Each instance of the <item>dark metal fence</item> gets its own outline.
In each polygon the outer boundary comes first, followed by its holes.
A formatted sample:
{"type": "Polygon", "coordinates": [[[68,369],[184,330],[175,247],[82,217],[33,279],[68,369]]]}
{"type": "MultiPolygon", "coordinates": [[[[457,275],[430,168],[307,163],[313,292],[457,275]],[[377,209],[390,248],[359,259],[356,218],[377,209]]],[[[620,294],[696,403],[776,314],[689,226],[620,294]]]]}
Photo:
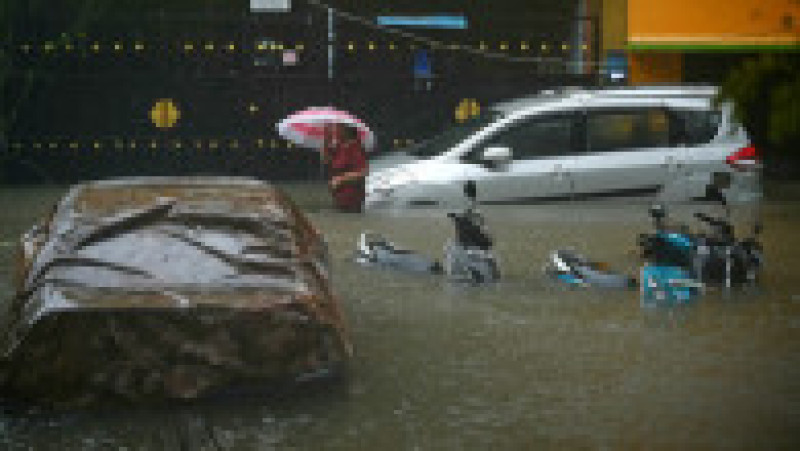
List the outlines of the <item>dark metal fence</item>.
{"type": "MultiPolygon", "coordinates": [[[[333,64],[334,78],[328,78],[328,47],[324,13],[312,9],[280,19],[272,17],[261,23],[246,15],[201,27],[202,35],[188,27],[160,26],[156,37],[134,29],[121,34],[106,26],[90,36],[52,42],[36,34],[10,44],[13,70],[6,86],[21,86],[33,70],[39,75],[35,88],[22,101],[8,135],[0,180],[5,183],[60,182],[129,175],[230,174],[275,179],[298,179],[319,177],[319,160],[313,151],[289,147],[275,132],[275,123],[292,112],[312,105],[332,105],[358,115],[377,132],[378,152],[388,152],[429,136],[453,122],[457,105],[468,98],[483,106],[507,98],[534,93],[549,86],[593,84],[593,74],[572,74],[565,62],[570,52],[557,43],[569,42],[568,28],[560,25],[545,35],[517,36],[517,41],[506,43],[502,53],[510,58],[490,58],[453,47],[422,44],[348,22],[338,23],[333,64]],[[158,129],[149,118],[155,100],[169,98],[181,113],[173,128],[158,129]],[[413,70],[419,52],[425,52],[431,74],[421,76],[413,70]],[[513,61],[519,57],[539,56],[527,62],[513,61]],[[296,56],[296,63],[284,60],[296,56]]],[[[447,40],[452,37],[440,34],[436,39],[447,40]]]]}

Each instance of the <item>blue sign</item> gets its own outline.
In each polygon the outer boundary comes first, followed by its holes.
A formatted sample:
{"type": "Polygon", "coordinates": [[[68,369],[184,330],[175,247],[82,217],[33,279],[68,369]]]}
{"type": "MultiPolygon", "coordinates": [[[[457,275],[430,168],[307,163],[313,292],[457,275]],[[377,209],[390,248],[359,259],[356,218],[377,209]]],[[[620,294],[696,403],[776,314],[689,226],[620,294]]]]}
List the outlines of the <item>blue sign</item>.
{"type": "Polygon", "coordinates": [[[628,71],[627,56],[625,52],[620,50],[608,50],[606,54],[606,61],[605,63],[607,76],[613,80],[623,81],[628,75],[628,71]]]}
{"type": "Polygon", "coordinates": [[[378,25],[385,26],[409,27],[424,28],[451,29],[466,29],[468,25],[466,16],[461,15],[434,15],[430,16],[378,16],[377,21],[378,25]]]}
{"type": "Polygon", "coordinates": [[[413,70],[415,78],[431,78],[432,74],[431,59],[430,61],[429,53],[425,50],[417,50],[414,55],[414,65],[413,70]]]}

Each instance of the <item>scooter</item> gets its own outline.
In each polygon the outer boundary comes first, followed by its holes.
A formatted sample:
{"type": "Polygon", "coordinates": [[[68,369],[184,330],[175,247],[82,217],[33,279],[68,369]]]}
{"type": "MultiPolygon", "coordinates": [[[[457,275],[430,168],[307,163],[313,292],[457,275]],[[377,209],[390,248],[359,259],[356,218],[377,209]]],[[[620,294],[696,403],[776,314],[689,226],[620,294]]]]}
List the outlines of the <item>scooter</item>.
{"type": "Polygon", "coordinates": [[[650,210],[650,215],[653,219],[655,228],[653,233],[641,234],[638,239],[642,257],[656,265],[685,268],[698,283],[720,285],[728,288],[737,285],[756,283],[763,261],[763,253],[757,237],[761,230],[760,225],[756,225],[751,236],[740,240],[736,238],[729,216],[729,211],[725,203],[727,218],[717,218],[698,212],[693,215],[709,227],[709,233],[693,233],[685,226],[669,228],[665,225],[666,209],[660,205],[653,206],[650,210]]]}
{"type": "Polygon", "coordinates": [[[636,286],[636,281],[631,277],[609,270],[604,263],[592,261],[572,250],[561,249],[551,252],[547,263],[544,269],[544,273],[559,281],[571,285],[589,287],[612,288],[616,289],[625,288],[631,288],[636,286]]]}
{"type": "Polygon", "coordinates": [[[444,248],[444,272],[452,280],[479,283],[487,283],[499,280],[500,274],[497,259],[492,250],[493,242],[485,226],[484,218],[477,209],[477,193],[475,181],[467,181],[464,186],[464,193],[471,204],[462,213],[448,213],[448,217],[452,220],[455,228],[455,238],[447,241],[444,248]]]}
{"type": "Polygon", "coordinates": [[[370,231],[361,232],[358,242],[358,248],[354,257],[354,261],[365,266],[373,266],[410,272],[423,273],[442,273],[442,268],[440,263],[414,251],[402,248],[389,241],[381,235],[370,231]]]}

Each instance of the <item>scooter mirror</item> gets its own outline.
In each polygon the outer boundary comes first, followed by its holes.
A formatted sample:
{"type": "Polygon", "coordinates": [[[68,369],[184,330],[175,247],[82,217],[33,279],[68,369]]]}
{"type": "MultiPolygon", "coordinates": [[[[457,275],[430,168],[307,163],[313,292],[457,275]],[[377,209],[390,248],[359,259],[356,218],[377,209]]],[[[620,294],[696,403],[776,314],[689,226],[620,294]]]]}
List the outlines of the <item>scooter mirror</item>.
{"type": "Polygon", "coordinates": [[[464,192],[465,196],[471,200],[475,200],[477,197],[477,192],[476,183],[472,180],[468,180],[464,185],[464,192]]]}
{"type": "Polygon", "coordinates": [[[713,184],[711,184],[706,186],[706,193],[705,197],[710,201],[719,202],[724,205],[726,204],[725,197],[719,187],[713,184]]]}
{"type": "Polygon", "coordinates": [[[659,220],[664,218],[666,215],[666,208],[661,204],[654,204],[650,207],[649,211],[650,215],[655,219],[659,220]]]}

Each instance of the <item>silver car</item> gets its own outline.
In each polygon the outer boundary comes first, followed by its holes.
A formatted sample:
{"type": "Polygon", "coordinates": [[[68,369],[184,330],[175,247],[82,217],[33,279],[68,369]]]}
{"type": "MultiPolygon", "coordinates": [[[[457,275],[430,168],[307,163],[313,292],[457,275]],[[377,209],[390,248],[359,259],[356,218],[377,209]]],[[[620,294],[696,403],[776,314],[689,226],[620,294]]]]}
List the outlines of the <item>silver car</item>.
{"type": "Polygon", "coordinates": [[[494,105],[481,115],[401,153],[382,157],[371,162],[372,171],[367,180],[367,208],[437,205],[448,205],[462,200],[462,184],[468,180],[476,181],[480,203],[538,203],[586,199],[667,197],[674,202],[706,198],[710,184],[722,173],[730,182],[724,192],[730,202],[751,202],[761,197],[759,159],[743,128],[733,120],[730,104],[715,105],[716,87],[663,86],[651,87],[551,91],[494,105]]]}

